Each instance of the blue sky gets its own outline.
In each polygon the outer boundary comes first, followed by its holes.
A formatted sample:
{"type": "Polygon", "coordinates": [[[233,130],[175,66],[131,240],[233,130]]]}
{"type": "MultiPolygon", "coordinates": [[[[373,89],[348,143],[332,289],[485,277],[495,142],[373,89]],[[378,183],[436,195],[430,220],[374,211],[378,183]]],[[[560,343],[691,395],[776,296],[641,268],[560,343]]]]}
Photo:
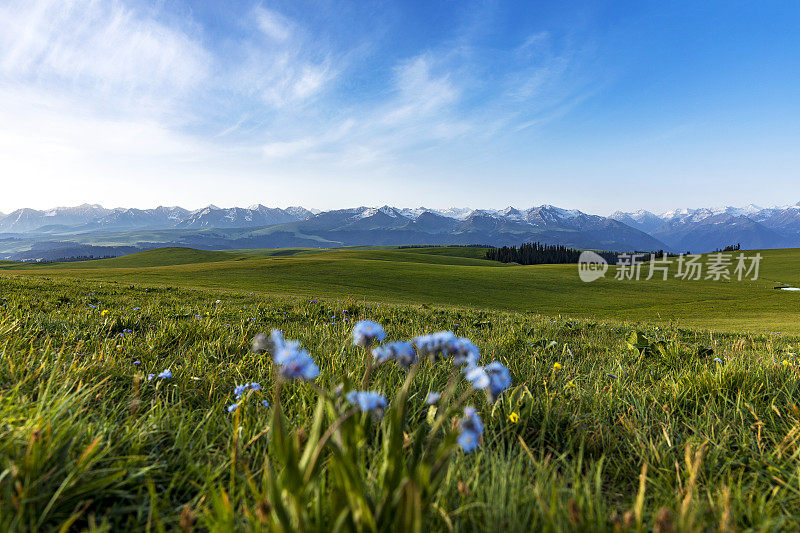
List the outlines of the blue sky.
{"type": "Polygon", "coordinates": [[[734,204],[778,205],[800,201],[800,4],[793,2],[656,2],[286,1],[191,2],[0,0],[0,211],[91,202],[110,206],[203,205],[302,205],[324,209],[362,205],[524,207],[546,203],[598,213],[645,208],[657,212],[675,208],[734,204]]]}

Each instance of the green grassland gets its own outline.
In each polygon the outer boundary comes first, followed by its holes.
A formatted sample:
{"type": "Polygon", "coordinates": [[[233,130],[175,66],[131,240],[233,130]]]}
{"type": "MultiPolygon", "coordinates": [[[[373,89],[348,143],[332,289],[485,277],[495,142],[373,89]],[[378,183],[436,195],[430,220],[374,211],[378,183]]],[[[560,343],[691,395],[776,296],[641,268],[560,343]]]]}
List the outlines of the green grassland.
{"type": "MultiPolygon", "coordinates": [[[[275,259],[260,267],[250,259],[182,251],[194,264],[130,268],[130,260],[162,265],[167,258],[151,254],[125,259],[126,266],[78,269],[71,265],[39,267],[0,276],[0,530],[164,530],[235,531],[286,530],[277,510],[289,508],[307,530],[344,530],[504,531],[793,530],[800,528],[800,367],[795,355],[800,338],[783,333],[717,333],[676,327],[550,317],[485,309],[373,303],[322,290],[324,280],[309,278],[314,293],[330,294],[332,298],[263,295],[262,291],[280,288],[275,280],[254,294],[244,291],[246,272],[292,279],[291,270],[306,265],[298,256],[275,259]],[[292,480],[293,462],[282,457],[277,421],[260,401],[277,402],[270,356],[248,350],[252,335],[278,327],[310,351],[322,371],[314,383],[288,383],[281,392],[289,448],[314,441],[316,420],[328,429],[346,408],[336,400],[328,412],[315,412],[318,390],[364,380],[364,353],[350,341],[352,323],[363,317],[381,321],[392,341],[447,328],[472,339],[482,350],[481,364],[498,359],[510,369],[514,384],[494,405],[457,379],[457,393],[477,408],[487,428],[477,450],[469,454],[457,450],[448,459],[435,492],[413,492],[419,481],[413,475],[396,488],[384,484],[389,443],[397,442],[403,457],[412,457],[421,433],[446,446],[449,430],[431,431],[426,393],[443,390],[454,374],[450,363],[424,361],[410,385],[402,439],[392,441],[391,422],[406,373],[394,363],[378,367],[363,384],[386,395],[391,409],[380,423],[367,415],[352,419],[347,440],[322,448],[320,465],[306,486],[292,480]],[[190,284],[215,286],[214,279],[229,276],[244,264],[236,283],[201,289],[164,287],[180,276],[190,284]],[[350,443],[357,478],[347,481],[337,473],[343,461],[334,451],[350,443]],[[249,392],[229,414],[235,384],[261,382],[263,390],[249,392]],[[632,350],[625,340],[636,330],[645,335],[632,350]],[[144,379],[169,367],[172,379],[144,379]],[[394,501],[409,502],[410,507],[391,507],[394,501]]],[[[358,259],[358,251],[329,259],[379,274],[412,266],[431,275],[441,264],[358,259]]],[[[473,268],[482,274],[526,271],[519,268],[450,264],[463,277],[473,268]]],[[[447,284],[462,302],[473,291],[464,279],[447,284]]],[[[323,253],[307,257],[306,276],[319,267],[323,253]]],[[[541,269],[552,283],[559,268],[541,269]]],[[[547,288],[533,276],[527,286],[547,288]]]]}
{"type": "Polygon", "coordinates": [[[266,294],[334,298],[347,297],[365,301],[467,307],[608,320],[640,321],[733,332],[764,331],[800,333],[798,314],[798,293],[773,290],[779,284],[800,285],[800,250],[764,250],[759,281],[685,281],[680,279],[615,281],[613,266],[605,278],[592,283],[581,282],[574,265],[508,265],[481,259],[484,250],[474,247],[443,247],[439,248],[350,248],[330,250],[296,249],[261,251],[205,252],[188,249],[161,249],[108,260],[38,265],[12,265],[0,267],[0,275],[39,275],[181,287],[220,289],[266,294]]]}

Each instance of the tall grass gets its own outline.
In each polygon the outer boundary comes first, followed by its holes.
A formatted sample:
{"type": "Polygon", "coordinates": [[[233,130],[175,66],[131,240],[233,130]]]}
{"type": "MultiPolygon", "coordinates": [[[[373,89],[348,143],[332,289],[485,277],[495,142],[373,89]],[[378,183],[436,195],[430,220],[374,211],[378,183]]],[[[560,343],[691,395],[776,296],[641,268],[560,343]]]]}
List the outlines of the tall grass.
{"type": "MultiPolygon", "coordinates": [[[[371,304],[345,299],[309,300],[35,278],[0,277],[0,529],[9,531],[75,529],[106,530],[377,530],[410,529],[472,531],[774,529],[800,529],[800,407],[800,380],[795,354],[798,339],[774,334],[743,336],[620,323],[600,323],[525,314],[371,304]],[[392,341],[448,328],[481,347],[481,364],[497,359],[509,367],[515,384],[492,404],[481,393],[469,397],[487,426],[478,449],[467,455],[454,444],[460,410],[432,412],[424,400],[429,391],[444,391],[454,371],[448,363],[423,361],[412,375],[396,365],[382,365],[370,373],[368,387],[385,395],[389,404],[383,419],[355,412],[334,391],[340,383],[359,389],[364,375],[364,350],[352,345],[352,323],[365,317],[382,323],[392,341]],[[310,351],[322,373],[313,383],[285,382],[278,389],[270,356],[250,351],[253,335],[277,327],[310,351]],[[254,380],[262,385],[261,391],[248,390],[231,413],[234,386],[254,380]],[[431,438],[432,426],[443,412],[446,422],[431,438]],[[172,379],[146,378],[170,368],[172,379]]],[[[458,379],[455,397],[469,393],[469,385],[458,379]]]]}

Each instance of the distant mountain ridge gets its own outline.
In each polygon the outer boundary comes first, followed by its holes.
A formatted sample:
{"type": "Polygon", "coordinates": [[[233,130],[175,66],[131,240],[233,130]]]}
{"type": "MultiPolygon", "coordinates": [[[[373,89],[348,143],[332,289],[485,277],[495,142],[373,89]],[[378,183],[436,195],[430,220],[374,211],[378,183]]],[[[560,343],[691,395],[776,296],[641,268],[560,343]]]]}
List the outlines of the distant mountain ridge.
{"type": "Polygon", "coordinates": [[[779,207],[763,208],[752,204],[744,207],[733,207],[686,209],[674,210],[657,215],[643,210],[632,212],[615,212],[610,217],[647,233],[660,240],[673,249],[679,251],[689,250],[708,251],[723,246],[719,243],[740,243],[744,249],[767,248],[779,248],[800,246],[800,201],[796,204],[779,207]]]}
{"type": "Polygon", "coordinates": [[[757,206],[689,209],[682,209],[656,214],[647,211],[617,212],[608,217],[547,205],[528,208],[483,209],[453,208],[446,209],[379,207],[366,206],[320,212],[302,207],[277,208],[258,204],[247,207],[222,208],[212,205],[196,210],[161,206],[153,209],[113,208],[90,204],[44,210],[20,209],[0,217],[0,258],[31,258],[41,251],[50,250],[49,258],[59,249],[72,249],[73,245],[93,246],[93,253],[103,246],[130,246],[140,249],[169,245],[214,249],[291,247],[329,247],[355,245],[452,244],[484,244],[501,246],[533,241],[574,247],[621,251],[658,250],[705,252],[738,242],[746,249],[800,246],[800,208],[799,204],[781,207],[761,208],[757,206]]]}

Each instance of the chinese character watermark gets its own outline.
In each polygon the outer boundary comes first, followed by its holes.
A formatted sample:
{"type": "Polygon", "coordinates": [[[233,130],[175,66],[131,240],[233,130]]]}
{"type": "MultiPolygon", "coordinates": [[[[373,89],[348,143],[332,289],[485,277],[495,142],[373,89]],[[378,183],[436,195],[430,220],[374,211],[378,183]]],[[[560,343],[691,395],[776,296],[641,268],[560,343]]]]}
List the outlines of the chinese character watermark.
{"type": "MultiPolygon", "coordinates": [[[[620,281],[633,280],[647,280],[656,279],[665,281],[671,278],[689,281],[707,280],[714,281],[751,280],[755,282],[758,278],[762,255],[758,253],[749,256],[742,252],[737,255],[721,252],[704,255],[697,254],[663,255],[636,253],[622,253],[617,256],[615,279],[620,281]]],[[[604,277],[609,267],[607,261],[599,255],[590,251],[581,252],[579,260],[579,276],[585,282],[591,282],[604,277]]]]}

